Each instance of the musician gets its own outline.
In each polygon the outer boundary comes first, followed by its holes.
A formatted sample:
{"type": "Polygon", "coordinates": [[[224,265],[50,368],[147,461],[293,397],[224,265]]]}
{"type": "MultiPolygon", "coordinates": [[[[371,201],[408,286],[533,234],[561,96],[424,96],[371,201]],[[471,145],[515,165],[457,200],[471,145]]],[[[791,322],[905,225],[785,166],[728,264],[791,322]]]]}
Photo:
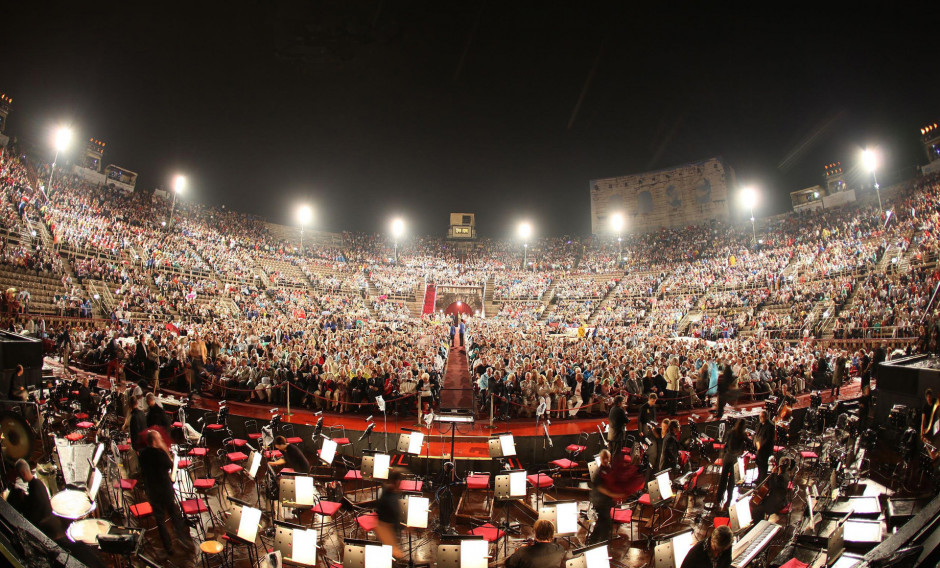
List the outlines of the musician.
{"type": "Polygon", "coordinates": [[[626,404],[625,399],[621,394],[614,398],[613,406],[609,413],[609,424],[608,439],[610,443],[611,450],[615,452],[620,451],[623,445],[626,434],[626,428],[629,421],[626,410],[626,404]]]}
{"type": "Polygon", "coordinates": [[[667,427],[667,431],[663,439],[662,446],[660,453],[658,467],[655,471],[661,471],[667,469],[677,470],[680,466],[679,457],[679,440],[681,436],[680,426],[678,420],[670,420],[667,427]]]}
{"type": "Polygon", "coordinates": [[[729,429],[723,441],[724,445],[724,450],[722,456],[722,468],[716,498],[716,502],[720,502],[723,495],[727,491],[727,498],[725,502],[725,507],[730,504],[735,484],[733,480],[734,465],[739,457],[744,451],[746,442],[746,435],[744,427],[744,421],[738,418],[733,427],[729,429]]]}
{"type": "Polygon", "coordinates": [[[381,493],[376,503],[376,509],[378,524],[375,530],[376,534],[383,545],[389,545],[393,547],[393,557],[400,560],[404,556],[400,546],[400,539],[402,516],[399,493],[399,487],[402,477],[400,472],[396,470],[390,470],[387,479],[383,481],[381,493]]]}
{"type": "Polygon", "coordinates": [[[168,514],[172,522],[177,539],[191,552],[195,552],[195,546],[190,536],[189,531],[176,502],[170,474],[173,464],[170,452],[161,435],[154,429],[147,433],[147,445],[140,451],[139,458],[142,478],[147,499],[152,508],[155,521],[162,541],[167,552],[174,550],[174,543],[164,522],[168,514]]]}
{"type": "Polygon", "coordinates": [[[517,549],[506,561],[506,568],[558,568],[566,555],[566,550],[560,545],[554,542],[555,527],[551,521],[544,519],[535,521],[534,528],[535,542],[517,549]]]}
{"type": "Polygon", "coordinates": [[[310,464],[300,448],[293,444],[289,444],[284,436],[277,436],[274,441],[274,447],[281,452],[282,456],[276,460],[269,463],[273,466],[286,466],[298,473],[308,474],[311,468],[310,464]]]}
{"type": "Polygon", "coordinates": [[[766,477],[768,468],[768,462],[770,457],[773,453],[773,449],[775,444],[776,428],[774,424],[770,421],[769,416],[766,410],[761,410],[759,417],[759,423],[753,439],[757,451],[758,481],[762,481],[766,477]]]}
{"type": "Polygon", "coordinates": [[[648,424],[657,422],[656,417],[656,406],[658,397],[656,393],[649,393],[648,400],[641,406],[639,414],[639,423],[641,431],[648,435],[651,435],[647,426],[648,424]]]}
{"type": "Polygon", "coordinates": [[[153,393],[147,393],[146,398],[148,409],[146,415],[146,421],[147,427],[153,427],[155,426],[164,428],[168,433],[170,429],[171,423],[163,407],[159,403],[153,393]]]}
{"type": "Polygon", "coordinates": [[[597,516],[595,526],[588,539],[588,544],[605,541],[609,538],[612,528],[611,509],[614,505],[614,499],[623,496],[615,492],[611,487],[616,485],[613,481],[613,470],[611,466],[612,453],[605,449],[599,453],[600,465],[592,482],[590,499],[597,516]]]}
{"type": "Polygon", "coordinates": [[[932,425],[937,418],[940,417],[940,413],[936,412],[938,401],[933,392],[929,387],[925,392],[925,403],[921,410],[921,423],[919,432],[921,439],[925,439],[929,434],[932,425]]]}
{"type": "Polygon", "coordinates": [[[710,537],[698,542],[690,549],[680,568],[730,568],[732,560],[733,533],[728,525],[723,525],[714,529],[710,537]]]}
{"type": "Polygon", "coordinates": [[[83,377],[79,382],[77,390],[78,391],[77,400],[79,402],[82,412],[89,414],[93,412],[95,404],[95,398],[89,387],[89,381],[87,377],[83,377]]]}
{"type": "Polygon", "coordinates": [[[793,478],[795,461],[788,458],[783,458],[756,493],[761,494],[761,487],[765,488],[766,493],[758,504],[753,503],[756,497],[752,497],[750,505],[752,518],[756,522],[765,519],[768,515],[776,513],[785,507],[789,499],[789,485],[793,478]]]}
{"type": "Polygon", "coordinates": [[[796,403],[796,399],[788,393],[788,388],[785,383],[781,383],[778,396],[780,399],[780,406],[777,414],[776,423],[781,423],[790,420],[792,413],[792,408],[796,403]]]}
{"type": "Polygon", "coordinates": [[[129,407],[130,411],[125,423],[124,429],[129,429],[130,437],[130,443],[133,449],[138,452],[144,447],[141,439],[141,435],[147,428],[147,419],[145,414],[139,407],[137,396],[131,395],[129,402],[129,407]]]}
{"type": "Polygon", "coordinates": [[[23,459],[18,459],[14,466],[17,476],[27,485],[27,493],[19,487],[14,486],[5,497],[10,504],[35,526],[52,539],[62,530],[60,522],[53,514],[49,494],[44,484],[33,474],[27,461],[23,459]]]}

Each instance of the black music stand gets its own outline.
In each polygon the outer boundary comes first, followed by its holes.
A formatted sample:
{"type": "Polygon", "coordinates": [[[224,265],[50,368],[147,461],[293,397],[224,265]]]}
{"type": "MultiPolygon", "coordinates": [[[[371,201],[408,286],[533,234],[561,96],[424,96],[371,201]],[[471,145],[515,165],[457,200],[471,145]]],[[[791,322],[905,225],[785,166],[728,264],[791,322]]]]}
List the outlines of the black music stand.
{"type": "Polygon", "coordinates": [[[275,520],[275,532],[273,544],[273,549],[280,552],[284,560],[299,565],[312,567],[316,565],[317,558],[318,538],[316,529],[309,529],[305,527],[275,520]]]}
{"type": "Polygon", "coordinates": [[[513,530],[510,521],[510,509],[512,501],[526,498],[527,490],[526,470],[512,470],[496,475],[494,482],[494,501],[502,501],[505,508],[505,523],[500,527],[507,535],[504,539],[504,558],[508,557],[508,534],[513,530]]]}
{"type": "Polygon", "coordinates": [[[249,563],[252,567],[257,564],[255,545],[261,518],[262,511],[238,499],[228,497],[232,507],[226,520],[224,528],[228,538],[227,545],[238,546],[246,546],[249,563]]]}
{"type": "Polygon", "coordinates": [[[442,542],[438,545],[437,568],[487,568],[489,556],[488,551],[488,544],[481,535],[442,535],[442,542]]]}

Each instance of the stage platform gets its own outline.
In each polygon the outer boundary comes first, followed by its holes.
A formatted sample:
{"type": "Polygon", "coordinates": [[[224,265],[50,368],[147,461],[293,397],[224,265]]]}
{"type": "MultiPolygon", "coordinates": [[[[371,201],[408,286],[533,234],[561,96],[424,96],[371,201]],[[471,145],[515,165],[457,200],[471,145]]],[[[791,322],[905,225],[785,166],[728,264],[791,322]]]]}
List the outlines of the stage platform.
{"type": "MultiPolygon", "coordinates": [[[[492,428],[488,419],[457,425],[453,432],[450,424],[433,423],[429,429],[413,415],[404,416],[373,414],[371,421],[365,420],[370,415],[363,413],[334,413],[325,411],[318,415],[314,410],[292,407],[289,415],[286,406],[275,407],[267,404],[228,401],[229,414],[228,425],[236,437],[246,437],[246,421],[254,420],[259,428],[269,421],[275,408],[282,417],[281,425],[293,424],[294,434],[303,439],[305,450],[311,452],[316,448],[311,438],[316,421],[323,416],[323,433],[333,437],[348,437],[351,443],[340,452],[348,456],[359,456],[363,449],[373,448],[394,451],[397,445],[398,435],[407,429],[420,430],[425,433],[427,443],[420,458],[434,461],[449,460],[490,460],[486,441],[492,433],[513,432],[519,457],[528,462],[543,463],[566,456],[566,447],[588,434],[587,452],[595,453],[603,447],[598,428],[607,421],[606,416],[580,416],[576,418],[552,418],[546,428],[534,419],[520,418],[493,421],[492,428]],[[371,438],[360,440],[370,421],[376,423],[371,438]],[[547,429],[551,444],[544,434],[547,429]]],[[[691,418],[703,431],[718,425],[709,407],[685,410],[674,416],[686,431],[691,418]]],[[[201,396],[194,398],[188,421],[198,429],[195,422],[202,413],[218,411],[219,399],[201,396]]],[[[734,412],[726,412],[725,419],[733,418],[737,413],[755,413],[763,407],[763,401],[745,401],[734,406],[734,412]]],[[[794,425],[800,428],[803,413],[809,405],[810,393],[796,396],[798,401],[794,411],[794,425]]],[[[857,378],[841,388],[840,400],[855,400],[860,394],[860,384],[857,378]]],[[[76,374],[97,378],[102,388],[110,387],[104,375],[75,370],[76,374]]],[[[628,430],[636,430],[636,412],[631,411],[628,430]]],[[[47,364],[61,374],[61,367],[56,359],[47,359],[47,364]]],[[[185,394],[161,388],[161,394],[181,398],[185,394]]],[[[821,394],[823,404],[833,401],[826,389],[821,394]]],[[[669,416],[661,410],[658,414],[660,420],[669,416]]]]}

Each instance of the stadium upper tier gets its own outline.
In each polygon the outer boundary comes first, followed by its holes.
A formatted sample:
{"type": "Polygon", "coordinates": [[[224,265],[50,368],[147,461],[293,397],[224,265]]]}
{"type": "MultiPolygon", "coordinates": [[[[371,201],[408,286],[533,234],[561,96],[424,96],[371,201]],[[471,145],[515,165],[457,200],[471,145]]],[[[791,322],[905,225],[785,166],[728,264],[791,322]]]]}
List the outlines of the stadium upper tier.
{"type": "Polygon", "coordinates": [[[752,242],[750,229],[714,223],[624,237],[620,263],[617,239],[609,237],[535,239],[528,244],[528,266],[522,267],[522,243],[487,239],[457,244],[438,237],[416,237],[400,242],[396,265],[394,243],[389,235],[344,233],[341,246],[308,246],[302,251],[273,235],[261,219],[229,210],[177,202],[174,220],[168,219],[169,203],[157,197],[94,187],[69,174],[57,175],[50,196],[34,189],[27,166],[7,156],[2,167],[0,199],[0,283],[15,290],[4,298],[4,311],[148,321],[219,317],[267,318],[276,313],[299,318],[312,311],[341,310],[354,317],[390,322],[420,315],[427,285],[480,287],[485,316],[505,321],[507,325],[598,325],[694,334],[709,338],[756,334],[788,338],[809,337],[907,336],[914,334],[935,289],[940,179],[923,177],[896,189],[886,207],[888,217],[865,205],[776,218],[761,226],[759,247],[752,242]]]}

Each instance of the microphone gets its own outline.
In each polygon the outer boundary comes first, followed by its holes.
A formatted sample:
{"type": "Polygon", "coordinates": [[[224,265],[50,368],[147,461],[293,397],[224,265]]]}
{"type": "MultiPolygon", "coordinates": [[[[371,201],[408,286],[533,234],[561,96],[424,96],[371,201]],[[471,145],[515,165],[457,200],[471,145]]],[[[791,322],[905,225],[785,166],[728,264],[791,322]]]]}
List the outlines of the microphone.
{"type": "Polygon", "coordinates": [[[373,422],[368,425],[366,429],[360,437],[358,441],[360,442],[372,433],[373,429],[374,429],[375,423],[373,422]]]}

